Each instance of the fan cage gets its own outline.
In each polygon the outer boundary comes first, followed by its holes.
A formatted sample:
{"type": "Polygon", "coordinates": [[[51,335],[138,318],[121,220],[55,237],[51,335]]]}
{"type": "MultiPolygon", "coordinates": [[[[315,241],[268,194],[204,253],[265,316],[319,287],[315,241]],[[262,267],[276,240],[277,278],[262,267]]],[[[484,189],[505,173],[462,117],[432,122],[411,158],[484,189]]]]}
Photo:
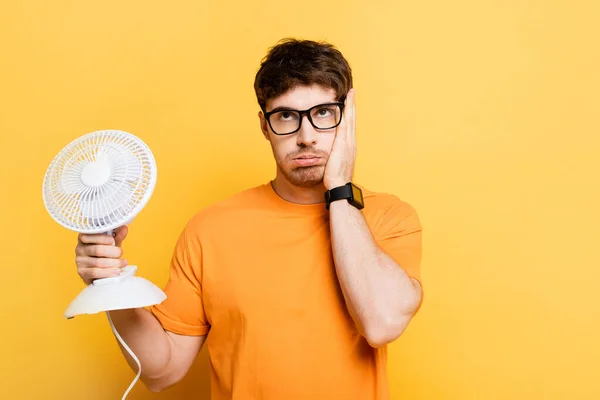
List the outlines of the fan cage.
{"type": "Polygon", "coordinates": [[[43,187],[43,198],[47,210],[54,220],[66,228],[82,233],[100,233],[109,232],[132,220],[148,202],[156,184],[157,172],[155,159],[148,146],[139,138],[129,133],[116,130],[104,130],[90,133],[74,140],[62,149],[52,161],[47,170],[43,187]],[[88,164],[101,161],[110,165],[110,176],[105,184],[95,187],[84,184],[81,179],[81,173],[88,164]]]}

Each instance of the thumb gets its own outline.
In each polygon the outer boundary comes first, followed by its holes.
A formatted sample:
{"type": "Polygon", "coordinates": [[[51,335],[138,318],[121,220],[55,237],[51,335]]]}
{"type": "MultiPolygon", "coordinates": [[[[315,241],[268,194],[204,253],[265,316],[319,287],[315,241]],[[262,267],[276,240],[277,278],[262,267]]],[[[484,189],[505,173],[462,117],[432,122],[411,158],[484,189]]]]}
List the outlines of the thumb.
{"type": "Polygon", "coordinates": [[[119,247],[121,247],[122,243],[126,237],[128,233],[128,227],[127,225],[123,225],[115,230],[114,232],[115,236],[114,235],[115,241],[115,245],[119,247]]]}

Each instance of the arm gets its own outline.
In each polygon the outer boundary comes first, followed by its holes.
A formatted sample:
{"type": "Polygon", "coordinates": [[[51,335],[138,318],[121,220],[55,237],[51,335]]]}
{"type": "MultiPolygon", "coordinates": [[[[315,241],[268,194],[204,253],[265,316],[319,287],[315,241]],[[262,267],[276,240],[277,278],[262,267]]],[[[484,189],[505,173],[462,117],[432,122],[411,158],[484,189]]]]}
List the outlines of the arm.
{"type": "MultiPolygon", "coordinates": [[[[147,309],[139,308],[125,310],[111,311],[110,316],[118,333],[140,361],[142,371],[140,379],[151,391],[160,391],[182,379],[189,369],[205,340],[206,335],[179,335],[164,330],[157,318],[147,309]]],[[[102,234],[96,235],[79,235],[78,244],[76,248],[76,262],[79,274],[85,284],[90,284],[93,280],[113,276],[121,268],[125,266],[126,262],[122,257],[123,253],[121,245],[127,234],[128,228],[124,226],[116,230],[114,239],[110,236],[102,234]]],[[[131,367],[137,372],[137,365],[119,342],[122,351],[131,367]]]]}
{"type": "MultiPolygon", "coordinates": [[[[142,373],[140,379],[151,391],[156,392],[166,389],[181,380],[189,370],[196,356],[205,342],[206,336],[188,336],[180,335],[164,330],[153,314],[144,308],[112,311],[110,315],[117,331],[139,360],[142,367],[142,373]]],[[[137,373],[137,364],[119,342],[122,353],[132,369],[137,373]]]]}
{"type": "MultiPolygon", "coordinates": [[[[359,331],[373,347],[379,347],[396,339],[404,331],[420,302],[421,296],[420,284],[408,276],[401,266],[377,245],[369,230],[361,211],[352,206],[347,201],[336,201],[330,205],[330,223],[332,248],[337,275],[348,310],[355,322],[359,331]]],[[[343,185],[352,180],[356,154],[355,115],[354,88],[347,93],[342,121],[337,128],[336,135],[324,173],[323,182],[327,190],[343,185]]],[[[393,238],[393,248],[400,247],[400,252],[405,252],[405,240],[393,238]]]]}
{"type": "Polygon", "coordinates": [[[361,211],[344,201],[336,201],[330,205],[330,220],[332,247],[336,271],[343,295],[350,314],[355,322],[359,331],[373,347],[379,347],[391,342],[400,336],[407,326],[418,307],[421,299],[421,288],[419,282],[412,278],[387,254],[378,246],[372,236],[361,211]]]}

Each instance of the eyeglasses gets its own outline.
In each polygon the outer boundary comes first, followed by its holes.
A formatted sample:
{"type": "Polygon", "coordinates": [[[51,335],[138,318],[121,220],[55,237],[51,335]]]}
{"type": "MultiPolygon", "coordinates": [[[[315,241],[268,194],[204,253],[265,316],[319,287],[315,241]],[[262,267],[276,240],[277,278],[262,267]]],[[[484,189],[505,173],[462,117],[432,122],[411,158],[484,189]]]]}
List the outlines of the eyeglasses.
{"type": "Polygon", "coordinates": [[[344,102],[333,102],[314,106],[306,110],[278,109],[265,113],[264,115],[274,133],[278,135],[287,135],[297,132],[301,127],[303,115],[307,115],[308,119],[314,128],[318,130],[328,130],[337,127],[341,122],[344,105],[344,102]]]}

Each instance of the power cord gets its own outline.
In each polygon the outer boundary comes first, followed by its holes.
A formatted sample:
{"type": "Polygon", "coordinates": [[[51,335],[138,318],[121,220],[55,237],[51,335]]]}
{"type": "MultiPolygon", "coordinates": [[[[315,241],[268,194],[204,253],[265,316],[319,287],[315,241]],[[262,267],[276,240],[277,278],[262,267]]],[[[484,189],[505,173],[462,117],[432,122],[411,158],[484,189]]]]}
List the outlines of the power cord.
{"type": "Polygon", "coordinates": [[[117,331],[114,325],[109,312],[107,310],[106,313],[112,329],[114,333],[118,340],[121,344],[126,350],[136,363],[138,367],[138,372],[136,376],[123,396],[121,400],[125,400],[125,399],[141,375],[141,364],[140,362],[133,352],[127,345],[121,337],[117,331]]]}

